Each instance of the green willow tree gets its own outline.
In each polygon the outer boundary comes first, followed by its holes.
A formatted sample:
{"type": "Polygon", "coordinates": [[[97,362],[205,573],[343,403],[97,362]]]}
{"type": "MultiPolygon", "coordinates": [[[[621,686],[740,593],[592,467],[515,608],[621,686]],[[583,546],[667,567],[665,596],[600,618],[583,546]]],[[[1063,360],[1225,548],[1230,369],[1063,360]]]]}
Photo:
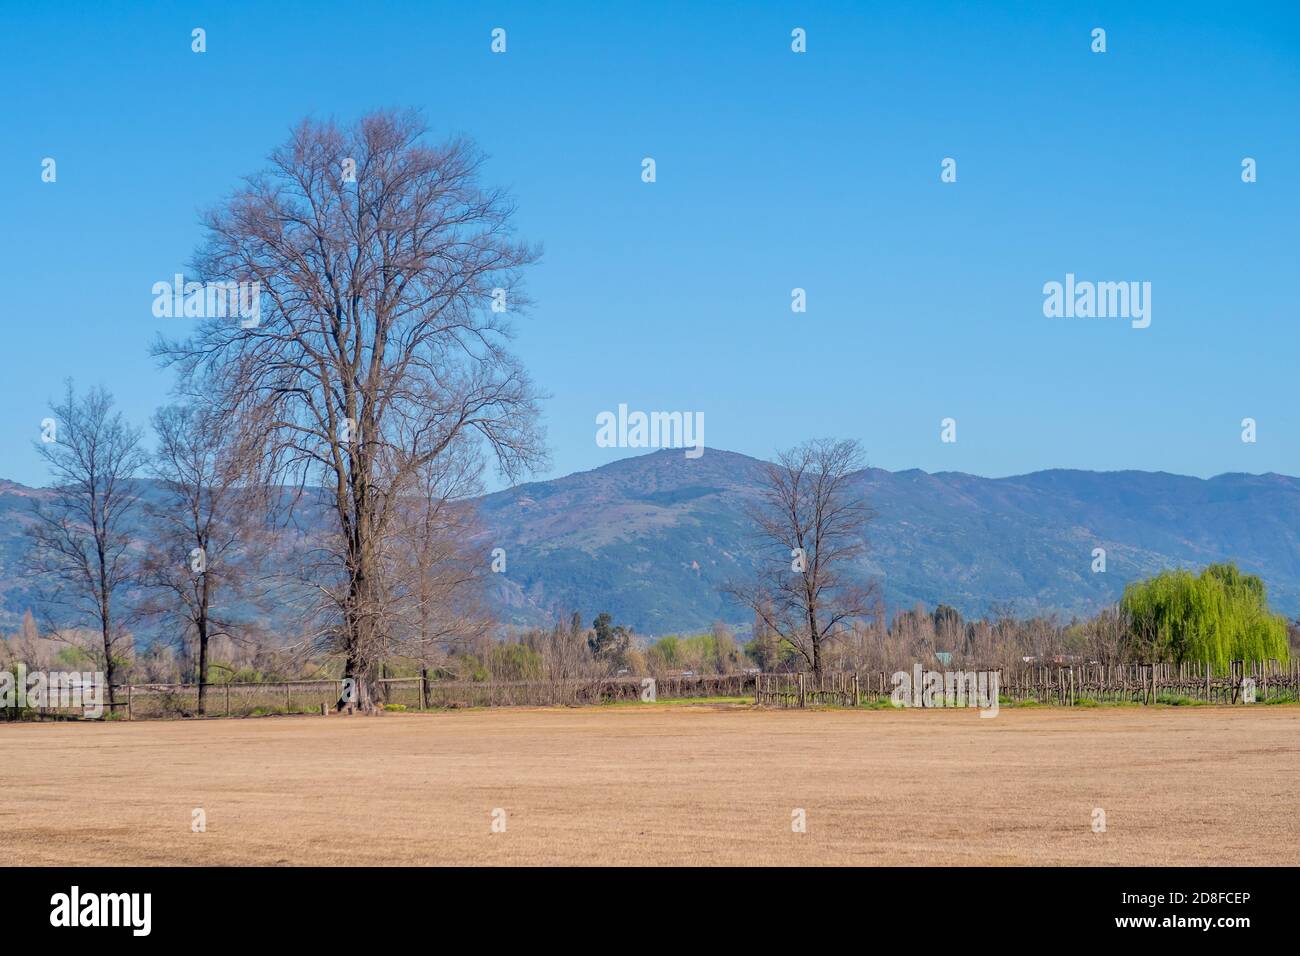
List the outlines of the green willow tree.
{"type": "Polygon", "coordinates": [[[1149,579],[1127,585],[1120,604],[1130,620],[1134,650],[1144,657],[1175,662],[1209,662],[1216,671],[1227,672],[1230,661],[1288,660],[1288,644],[1285,618],[1269,610],[1264,582],[1257,576],[1242,574],[1233,563],[1208,565],[1198,576],[1187,570],[1165,571],[1149,579]]]}

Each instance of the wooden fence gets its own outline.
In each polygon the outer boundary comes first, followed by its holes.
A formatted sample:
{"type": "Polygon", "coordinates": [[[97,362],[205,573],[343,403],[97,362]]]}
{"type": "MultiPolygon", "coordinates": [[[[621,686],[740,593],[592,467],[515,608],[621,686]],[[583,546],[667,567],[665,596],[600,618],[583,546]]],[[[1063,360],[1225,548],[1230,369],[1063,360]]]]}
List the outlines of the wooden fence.
{"type": "MultiPolygon", "coordinates": [[[[1062,705],[1127,702],[1144,704],[1190,700],[1214,704],[1240,704],[1246,678],[1253,680],[1255,701],[1300,700],[1300,662],[1234,663],[1229,674],[1215,674],[1200,664],[1060,665],[1026,665],[1011,671],[998,670],[999,697],[1005,702],[1062,705]]],[[[382,679],[384,703],[412,710],[502,706],[546,706],[638,701],[650,696],[646,677],[623,677],[544,681],[448,681],[419,677],[382,679]]],[[[653,686],[654,699],[749,697],[757,704],[788,707],[827,706],[851,707],[888,701],[894,689],[891,671],[824,673],[819,681],[809,672],[658,677],[653,686]]],[[[207,714],[215,716],[245,716],[270,713],[316,713],[333,709],[344,691],[341,679],[246,683],[215,683],[207,686],[207,714]]],[[[100,694],[104,713],[127,719],[195,716],[198,710],[198,687],[194,684],[134,684],[115,687],[117,702],[111,710],[105,693],[100,694]]],[[[0,717],[80,717],[80,708],[43,707],[19,712],[0,708],[0,717]]]]}
{"type": "MultiPolygon", "coordinates": [[[[443,681],[422,677],[381,679],[383,703],[413,710],[500,706],[546,706],[638,701],[653,694],[653,698],[749,697],[753,694],[754,674],[660,677],[650,687],[641,676],[545,681],[443,681]]],[[[210,716],[246,716],[276,713],[320,713],[322,707],[331,712],[344,692],[342,679],[241,683],[214,683],[207,686],[206,713],[210,716]]],[[[198,684],[153,683],[114,686],[117,699],[112,712],[126,720],[196,716],[198,712],[198,684]]],[[[0,708],[0,717],[79,717],[84,713],[81,707],[52,707],[29,708],[21,715],[0,708]]],[[[111,712],[107,693],[99,693],[105,715],[111,712]]]]}
{"type": "Polygon", "coordinates": [[[864,698],[864,680],[866,689],[865,696],[874,696],[871,687],[872,676],[855,673],[823,673],[819,681],[813,673],[774,673],[757,675],[755,683],[755,703],[794,707],[804,707],[812,705],[859,706],[864,698]]]}
{"type": "MultiPolygon", "coordinates": [[[[965,671],[997,671],[999,696],[1004,702],[1028,702],[1073,706],[1083,703],[1129,702],[1143,704],[1189,700],[1215,704],[1241,703],[1246,679],[1253,680],[1255,701],[1300,699],[1300,661],[1257,663],[1233,662],[1229,674],[1214,674],[1208,665],[1191,663],[1107,665],[1097,664],[1031,664],[1009,671],[974,666],[965,671]]],[[[757,675],[754,686],[754,703],[791,707],[822,705],[853,706],[889,700],[895,688],[891,672],[823,673],[819,682],[812,673],[778,673],[757,675]]],[[[943,670],[924,668],[943,675],[943,670]]]]}
{"type": "Polygon", "coordinates": [[[1239,661],[1231,664],[1229,673],[1215,675],[1207,664],[1078,665],[1062,667],[1031,667],[1015,672],[1000,684],[1001,695],[1014,702],[1033,701],[1071,706],[1083,701],[1153,703],[1163,701],[1189,700],[1215,704],[1235,704],[1241,702],[1246,679],[1254,681],[1256,701],[1297,699],[1300,688],[1300,662],[1281,663],[1277,661],[1249,663],[1239,661]]]}
{"type": "Polygon", "coordinates": [[[650,677],[625,677],[547,681],[429,681],[426,686],[426,707],[440,707],[569,705],[641,700],[652,691],[656,699],[683,699],[717,697],[748,697],[753,693],[755,676],[748,674],[676,676],[653,678],[653,688],[645,683],[650,677]]]}

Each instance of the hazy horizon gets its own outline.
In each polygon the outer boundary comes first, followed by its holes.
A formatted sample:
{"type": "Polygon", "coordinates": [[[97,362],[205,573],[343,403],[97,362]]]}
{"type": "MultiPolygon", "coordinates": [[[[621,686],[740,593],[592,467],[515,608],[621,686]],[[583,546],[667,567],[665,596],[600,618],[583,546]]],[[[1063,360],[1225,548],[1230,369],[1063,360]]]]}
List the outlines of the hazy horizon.
{"type": "MultiPolygon", "coordinates": [[[[1061,466],[1047,466],[1029,471],[1004,474],[983,474],[955,469],[931,470],[917,467],[885,468],[869,462],[862,471],[883,471],[893,474],[919,472],[930,476],[959,475],[993,481],[1001,481],[1051,472],[1073,472],[1095,474],[1137,474],[1162,475],[1206,481],[1238,475],[1259,478],[1273,476],[1300,481],[1300,476],[1277,472],[1227,471],[1209,475],[1195,475],[1156,469],[1124,468],[1110,468],[1104,469],[1061,466]]],[[[545,477],[532,477],[521,480],[512,486],[488,482],[481,496],[491,495],[532,484],[543,483],[592,472],[624,462],[660,454],[681,454],[681,449],[652,449],[644,451],[637,450],[606,462],[556,475],[553,468],[545,477]]],[[[0,483],[8,483],[35,490],[49,489],[54,486],[47,483],[31,484],[0,474],[0,483]]],[[[757,461],[772,460],[730,449],[706,446],[706,456],[709,452],[738,455],[757,461]]],[[[141,474],[139,480],[154,481],[150,476],[141,474]]]]}

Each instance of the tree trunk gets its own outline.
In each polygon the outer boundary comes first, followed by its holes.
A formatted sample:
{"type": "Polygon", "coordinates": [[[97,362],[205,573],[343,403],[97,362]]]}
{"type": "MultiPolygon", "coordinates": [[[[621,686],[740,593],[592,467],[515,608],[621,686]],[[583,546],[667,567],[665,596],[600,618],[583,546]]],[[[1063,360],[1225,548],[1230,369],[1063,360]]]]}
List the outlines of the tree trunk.
{"type": "Polygon", "coordinates": [[[110,715],[116,703],[114,684],[115,670],[112,652],[111,627],[111,613],[106,599],[101,604],[102,635],[105,658],[105,677],[107,684],[110,715]]]}
{"type": "Polygon", "coordinates": [[[813,672],[819,688],[821,683],[822,669],[820,639],[817,624],[816,613],[811,604],[808,615],[813,656],[813,672]]]}
{"type": "Polygon", "coordinates": [[[199,650],[198,673],[198,714],[202,716],[206,715],[207,693],[208,622],[205,608],[197,623],[199,650]]]}
{"type": "Polygon", "coordinates": [[[345,637],[346,659],[344,675],[345,681],[351,681],[350,701],[346,684],[344,695],[335,707],[341,710],[350,703],[354,709],[364,713],[372,713],[382,702],[381,684],[379,684],[376,658],[379,645],[372,580],[367,572],[368,560],[359,548],[355,553],[354,570],[349,590],[349,606],[345,611],[345,637]]]}
{"type": "Polygon", "coordinates": [[[350,705],[355,710],[365,713],[371,713],[378,709],[382,702],[381,687],[378,681],[378,669],[365,661],[364,655],[356,647],[349,649],[344,672],[344,679],[351,682],[351,694],[345,684],[344,694],[336,704],[336,710],[341,710],[350,705]]]}

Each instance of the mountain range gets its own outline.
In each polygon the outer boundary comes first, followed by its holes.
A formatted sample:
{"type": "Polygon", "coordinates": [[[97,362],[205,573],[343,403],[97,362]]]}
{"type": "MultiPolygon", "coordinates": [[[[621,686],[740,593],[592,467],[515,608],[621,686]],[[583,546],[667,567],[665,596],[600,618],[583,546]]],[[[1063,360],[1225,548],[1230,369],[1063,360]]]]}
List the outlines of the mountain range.
{"type": "MultiPolygon", "coordinates": [[[[1265,580],[1272,606],[1292,618],[1300,614],[1300,479],[1274,474],[1225,474],[1207,480],[1158,472],[1050,470],[1012,477],[984,478],[956,472],[888,471],[870,467],[851,478],[877,515],[867,528],[868,549],[850,573],[878,583],[888,611],[946,603],[973,617],[1004,606],[1021,613],[1087,614],[1119,596],[1126,582],[1171,567],[1195,567],[1228,559],[1265,580]],[[1105,549],[1105,572],[1092,572],[1095,547],[1105,549]]],[[[521,485],[479,498],[484,552],[504,548],[506,570],[489,578],[489,597],[503,623],[522,626],[545,624],[579,610],[587,621],[603,610],[643,635],[697,631],[719,620],[743,627],[749,616],[722,595],[721,585],[753,574],[758,544],[745,512],[760,489],[758,460],[715,448],[692,460],[678,448],[625,458],[587,472],[521,485]]],[[[22,577],[23,525],[39,490],[0,480],[0,628],[13,628],[32,601],[31,584],[22,577]]]]}
{"type": "MultiPolygon", "coordinates": [[[[1053,470],[994,480],[956,472],[887,471],[871,468],[853,476],[877,516],[867,529],[868,548],[854,574],[879,583],[888,611],[946,602],[969,616],[984,614],[993,606],[1010,606],[1019,611],[1086,615],[1119,596],[1126,582],[1167,568],[1230,560],[1265,579],[1274,608],[1293,616],[1300,612],[1300,479],[1278,475],[1225,474],[1208,480],[1162,473],[1053,470]],[[1094,547],[1106,549],[1106,572],[1092,572],[1094,547]]],[[[483,498],[482,509],[494,545],[507,549],[507,571],[495,585],[495,603],[504,617],[521,623],[566,608],[604,611],[644,632],[662,633],[744,618],[718,591],[725,581],[752,573],[756,544],[744,507],[758,495],[758,460],[710,448],[700,459],[687,459],[680,450],[663,450],[551,481],[524,485],[483,498]]]]}

